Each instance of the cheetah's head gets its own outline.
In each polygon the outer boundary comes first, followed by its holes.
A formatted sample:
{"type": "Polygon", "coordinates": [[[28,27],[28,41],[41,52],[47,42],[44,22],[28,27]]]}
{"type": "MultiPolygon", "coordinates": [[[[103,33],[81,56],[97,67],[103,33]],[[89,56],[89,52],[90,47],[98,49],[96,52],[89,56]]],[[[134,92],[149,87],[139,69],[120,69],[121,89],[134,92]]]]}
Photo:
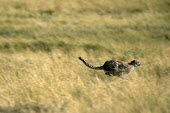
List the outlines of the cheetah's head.
{"type": "Polygon", "coordinates": [[[142,65],[141,64],[139,61],[135,60],[134,60],[130,62],[129,65],[133,65],[135,67],[142,65]]]}

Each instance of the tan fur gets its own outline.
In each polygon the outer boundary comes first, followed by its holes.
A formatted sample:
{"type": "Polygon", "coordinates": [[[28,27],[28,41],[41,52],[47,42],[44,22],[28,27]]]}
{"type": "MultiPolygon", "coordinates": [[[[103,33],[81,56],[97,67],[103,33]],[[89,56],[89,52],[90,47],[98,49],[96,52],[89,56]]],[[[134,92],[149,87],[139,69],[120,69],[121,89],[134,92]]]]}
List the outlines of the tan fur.
{"type": "Polygon", "coordinates": [[[86,66],[92,69],[100,70],[104,70],[106,75],[119,76],[123,74],[125,74],[129,73],[134,70],[134,68],[141,65],[140,62],[139,62],[136,60],[134,60],[129,63],[128,63],[121,61],[113,60],[107,61],[102,65],[104,66],[96,67],[91,65],[86,62],[83,58],[79,57],[78,57],[86,66]]]}

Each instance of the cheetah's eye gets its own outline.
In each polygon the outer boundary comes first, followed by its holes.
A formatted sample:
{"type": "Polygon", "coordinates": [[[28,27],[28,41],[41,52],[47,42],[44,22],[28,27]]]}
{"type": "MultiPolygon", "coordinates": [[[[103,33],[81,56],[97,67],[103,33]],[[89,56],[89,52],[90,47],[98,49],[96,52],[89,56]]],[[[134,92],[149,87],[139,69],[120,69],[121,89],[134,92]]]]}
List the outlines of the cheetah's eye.
{"type": "Polygon", "coordinates": [[[140,63],[136,63],[135,66],[140,66],[141,64],[140,63]]]}

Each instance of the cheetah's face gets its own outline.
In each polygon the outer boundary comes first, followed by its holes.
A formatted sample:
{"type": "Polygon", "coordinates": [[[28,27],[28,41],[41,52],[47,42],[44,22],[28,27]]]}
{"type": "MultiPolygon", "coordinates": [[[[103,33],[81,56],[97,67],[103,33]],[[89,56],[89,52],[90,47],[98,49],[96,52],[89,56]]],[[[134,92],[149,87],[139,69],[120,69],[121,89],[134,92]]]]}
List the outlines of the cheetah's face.
{"type": "Polygon", "coordinates": [[[141,64],[139,61],[135,60],[134,60],[129,63],[135,67],[142,65],[141,64]]]}

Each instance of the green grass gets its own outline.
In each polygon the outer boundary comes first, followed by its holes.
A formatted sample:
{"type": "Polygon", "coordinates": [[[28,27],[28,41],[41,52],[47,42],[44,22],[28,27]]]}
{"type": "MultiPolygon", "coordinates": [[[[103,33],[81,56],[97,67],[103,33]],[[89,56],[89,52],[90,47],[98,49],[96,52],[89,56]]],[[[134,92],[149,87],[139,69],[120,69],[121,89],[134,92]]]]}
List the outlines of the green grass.
{"type": "Polygon", "coordinates": [[[170,104],[170,78],[169,80],[170,72],[170,20],[170,4],[169,0],[104,0],[84,0],[50,0],[46,1],[42,0],[31,0],[27,1],[17,0],[0,0],[0,90],[0,112],[5,113],[35,113],[54,113],[58,112],[65,113],[122,113],[169,113],[170,104]],[[104,72],[92,70],[86,67],[78,60],[77,56],[81,56],[93,65],[97,66],[101,65],[107,60],[113,59],[122,60],[128,62],[134,59],[140,60],[143,65],[128,75],[124,76],[130,80],[126,80],[116,77],[105,76],[104,72]]]}

